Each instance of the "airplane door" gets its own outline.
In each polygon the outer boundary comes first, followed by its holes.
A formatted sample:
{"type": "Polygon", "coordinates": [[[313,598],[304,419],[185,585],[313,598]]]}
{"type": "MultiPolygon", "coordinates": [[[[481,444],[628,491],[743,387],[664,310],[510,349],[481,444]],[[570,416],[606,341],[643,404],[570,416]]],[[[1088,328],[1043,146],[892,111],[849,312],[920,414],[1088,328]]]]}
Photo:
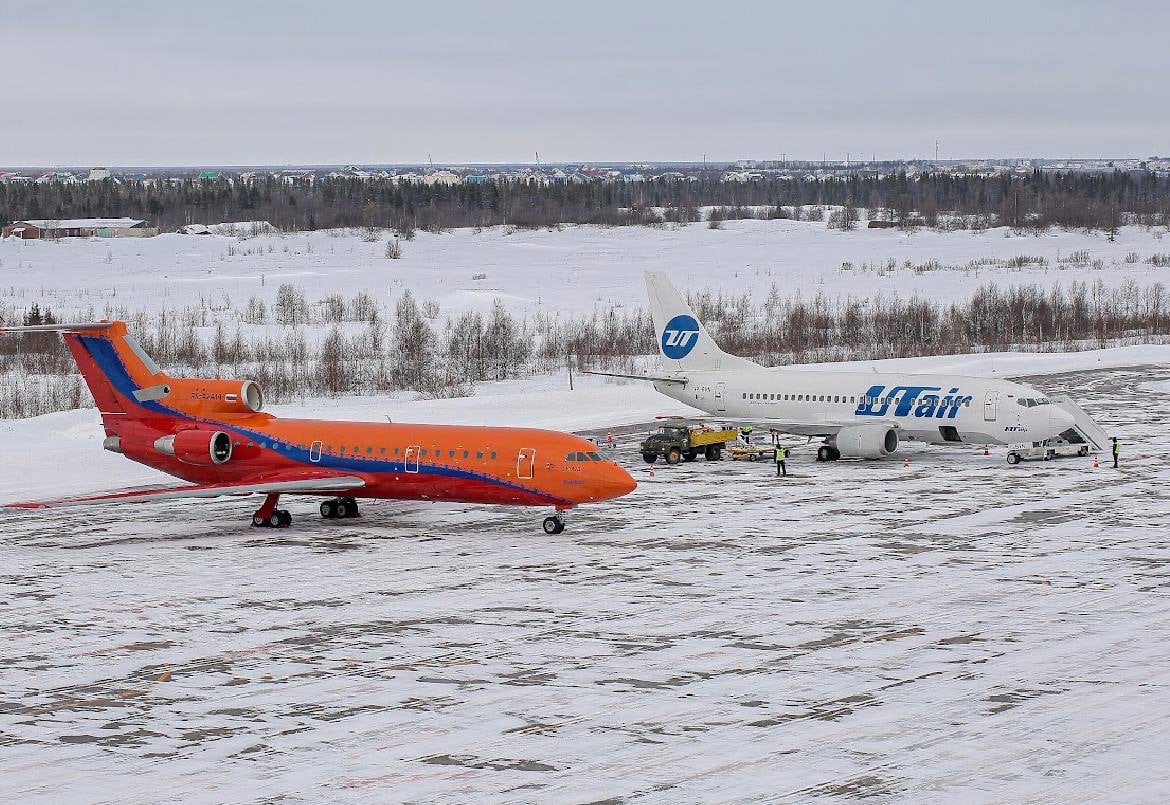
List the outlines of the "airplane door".
{"type": "Polygon", "coordinates": [[[716,404],[717,411],[726,411],[725,401],[726,387],[726,382],[717,382],[714,395],[716,404]]]}
{"type": "Polygon", "coordinates": [[[419,473],[419,467],[420,445],[411,445],[406,448],[405,455],[405,472],[410,473],[419,473]]]}
{"type": "Polygon", "coordinates": [[[519,452],[517,462],[517,477],[520,479],[533,479],[536,451],[532,448],[522,448],[519,452]]]}
{"type": "Polygon", "coordinates": [[[322,441],[318,440],[310,444],[309,455],[309,461],[315,463],[320,462],[322,449],[322,441]]]}
{"type": "Polygon", "coordinates": [[[984,415],[985,421],[992,422],[996,420],[997,414],[997,403],[999,392],[995,391],[988,391],[985,396],[984,415]]]}

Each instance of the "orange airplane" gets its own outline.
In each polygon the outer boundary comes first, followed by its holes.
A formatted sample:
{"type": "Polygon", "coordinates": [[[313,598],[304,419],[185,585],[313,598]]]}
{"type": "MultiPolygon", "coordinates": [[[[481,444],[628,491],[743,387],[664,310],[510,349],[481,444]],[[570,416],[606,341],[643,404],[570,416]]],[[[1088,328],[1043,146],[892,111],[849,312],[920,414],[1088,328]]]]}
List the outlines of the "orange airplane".
{"type": "Polygon", "coordinates": [[[252,381],[167,377],[130,335],[123,321],[0,328],[0,333],[61,332],[94,398],[105,428],[104,448],[191,483],[185,485],[7,505],[20,509],[260,493],[267,495],[251,520],[255,527],[287,527],[293,518],[277,505],[282,494],[328,496],[319,509],[324,518],[350,518],[358,515],[357,498],[417,500],[554,507],[555,513],[542,521],[545,533],[558,534],[564,530],[563,513],[577,505],[621,497],[637,487],[629,473],[599,453],[595,444],[572,434],[526,428],[346,422],[278,418],[263,411],[263,391],[252,381]]]}

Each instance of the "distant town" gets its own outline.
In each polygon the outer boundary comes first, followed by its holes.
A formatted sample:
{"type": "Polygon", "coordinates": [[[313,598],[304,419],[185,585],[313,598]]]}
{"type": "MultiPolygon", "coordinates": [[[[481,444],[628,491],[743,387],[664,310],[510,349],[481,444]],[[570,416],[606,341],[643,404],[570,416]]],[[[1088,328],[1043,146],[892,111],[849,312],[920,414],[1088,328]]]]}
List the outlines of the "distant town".
{"type": "Polygon", "coordinates": [[[264,177],[292,185],[341,180],[380,180],[395,183],[450,186],[459,184],[510,183],[536,185],[644,182],[651,180],[693,181],[719,179],[729,182],[748,182],[781,179],[810,181],[847,175],[876,177],[900,172],[911,178],[927,172],[963,176],[1025,175],[1034,171],[1092,173],[1126,172],[1170,176],[1170,156],[1120,159],[1042,159],[1038,158],[894,161],[824,160],[819,161],[751,160],[717,163],[657,163],[653,162],[586,164],[581,163],[470,165],[380,165],[249,167],[67,168],[22,168],[0,169],[0,183],[72,184],[86,182],[140,182],[150,184],[196,181],[246,185],[264,177]]]}
{"type": "Polygon", "coordinates": [[[1123,224],[1164,225],[1170,218],[1170,156],[1135,159],[996,159],[903,161],[860,161],[848,158],[838,161],[742,160],[737,162],[483,165],[387,165],[128,168],[107,167],[0,170],[0,227],[5,238],[148,237],[161,232],[207,233],[218,223],[258,221],[285,232],[352,227],[391,229],[408,240],[416,230],[435,232],[462,227],[543,227],[577,223],[610,226],[682,224],[703,221],[716,228],[722,220],[750,217],[824,220],[831,226],[984,228],[1003,225],[1038,230],[1053,226],[1114,231],[1123,224]]]}

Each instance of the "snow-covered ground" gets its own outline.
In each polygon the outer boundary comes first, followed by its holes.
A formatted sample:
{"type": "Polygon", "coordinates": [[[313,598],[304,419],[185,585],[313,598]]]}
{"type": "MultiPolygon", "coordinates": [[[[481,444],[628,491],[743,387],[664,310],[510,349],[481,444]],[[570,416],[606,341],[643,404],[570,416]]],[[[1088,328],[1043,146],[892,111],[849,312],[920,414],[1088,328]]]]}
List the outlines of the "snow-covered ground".
{"type": "MultiPolygon", "coordinates": [[[[368,502],[359,521],[320,521],[312,499],[291,499],[292,530],[261,533],[246,527],[256,501],[233,499],[0,515],[0,800],[110,802],[827,801],[1162,802],[1170,798],[1163,746],[1170,745],[1170,491],[1170,345],[1082,353],[952,356],[875,362],[881,367],[1025,377],[1048,393],[1068,392],[1125,444],[1120,471],[1079,458],[1007,467],[1002,452],[908,446],[909,468],[896,461],[813,464],[811,450],[796,446],[788,481],[776,481],[768,464],[698,462],[649,473],[633,446],[641,428],[618,428],[618,456],[641,481],[631,497],[575,511],[564,535],[543,536],[539,510],[368,502]]],[[[167,235],[148,240],[0,242],[0,299],[21,309],[34,301],[64,313],[109,305],[151,311],[260,296],[270,303],[280,282],[304,285],[309,299],[369,289],[392,301],[406,286],[451,313],[504,297],[515,312],[573,313],[644,304],[642,269],[668,269],[681,287],[755,293],[908,294],[961,297],[982,283],[1163,282],[1169,270],[1124,257],[1170,252],[1157,233],[1126,228],[1116,244],[1080,233],[1021,238],[989,233],[828,232],[819,224],[747,221],[672,230],[569,228],[561,232],[419,234],[398,262],[383,257],[384,244],[322,234],[247,239],[167,235]],[[1049,268],[860,272],[861,262],[967,262],[1044,255],[1049,268]],[[1087,249],[1105,268],[1057,268],[1059,256],[1087,249]]],[[[373,398],[312,399],[275,409],[285,415],[604,429],[689,410],[636,382],[558,375],[480,386],[474,398],[422,401],[373,398]]],[[[88,409],[0,423],[0,439],[11,458],[0,473],[0,503],[162,481],[158,474],[103,450],[97,413],[88,409]]]]}
{"type": "MultiPolygon", "coordinates": [[[[537,510],[367,502],[360,521],[322,521],[310,500],[292,500],[293,530],[260,534],[245,526],[254,500],[230,500],[0,515],[0,756],[6,797],[35,802],[320,802],[842,801],[1164,802],[1170,795],[1164,747],[1170,744],[1170,580],[1166,347],[1079,356],[1087,370],[1030,378],[1039,388],[1071,392],[1125,446],[1121,471],[1080,458],[1007,467],[1000,452],[908,446],[909,469],[898,461],[813,464],[811,451],[797,446],[788,481],[776,481],[769,464],[698,462],[648,473],[634,449],[635,432],[621,437],[617,455],[640,478],[629,498],[579,510],[559,538],[540,533],[537,510]]],[[[591,377],[569,393],[561,377],[490,386],[473,399],[406,403],[345,400],[305,408],[326,415],[591,427],[642,420],[677,408],[642,384],[611,386],[591,377]]],[[[99,447],[92,413],[72,412],[0,425],[21,469],[1,476],[0,496],[158,479],[99,447]]],[[[1000,356],[1000,362],[1040,367],[1046,356],[1000,356]]]]}
{"type": "Polygon", "coordinates": [[[774,283],[782,296],[823,292],[830,296],[920,295],[942,300],[962,298],[984,283],[1052,285],[1099,279],[1109,287],[1131,280],[1143,285],[1170,279],[1170,268],[1145,262],[1157,254],[1170,261],[1170,240],[1161,229],[1124,228],[1114,244],[1097,234],[1056,231],[1039,236],[1013,236],[1007,228],[946,233],[859,229],[851,232],[828,231],[823,223],[743,220],[725,222],[721,231],[700,224],[662,229],[571,227],[558,231],[455,230],[440,234],[419,233],[415,240],[404,243],[402,260],[385,258],[385,239],[369,244],[353,234],[317,232],[247,238],[166,234],[150,239],[68,239],[56,242],[0,240],[0,300],[21,309],[35,302],[62,312],[124,308],[128,312],[181,308],[201,300],[218,308],[226,297],[241,310],[253,295],[271,304],[281,283],[303,286],[309,300],[367,289],[386,302],[409,287],[418,298],[438,301],[442,315],[487,308],[500,297],[514,313],[577,314],[620,306],[644,307],[643,270],[667,270],[680,288],[721,290],[736,295],[749,291],[761,303],[774,283]],[[969,263],[1043,257],[1048,265],[1017,268],[969,263]],[[941,268],[919,272],[905,267],[906,261],[921,267],[936,260],[941,268]],[[1066,262],[1079,252],[1087,262],[1066,262]],[[893,259],[895,270],[876,269],[893,259]],[[1133,252],[1138,262],[1125,262],[1133,252]]]}

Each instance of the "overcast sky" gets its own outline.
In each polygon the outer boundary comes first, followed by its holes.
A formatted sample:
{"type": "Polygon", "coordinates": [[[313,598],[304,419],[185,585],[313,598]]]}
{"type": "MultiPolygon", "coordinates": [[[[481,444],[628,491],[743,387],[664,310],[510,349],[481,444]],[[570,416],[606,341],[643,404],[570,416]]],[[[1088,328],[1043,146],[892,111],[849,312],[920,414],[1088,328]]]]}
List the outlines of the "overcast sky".
{"type": "Polygon", "coordinates": [[[1048,0],[767,2],[656,2],[593,0],[582,2],[285,0],[177,2],[124,0],[33,3],[0,0],[0,67],[5,78],[0,108],[0,165],[197,165],[372,163],[438,162],[563,161],[777,158],[912,158],[933,156],[936,138],[943,158],[982,156],[1144,156],[1170,153],[1170,3],[1048,0]]]}

